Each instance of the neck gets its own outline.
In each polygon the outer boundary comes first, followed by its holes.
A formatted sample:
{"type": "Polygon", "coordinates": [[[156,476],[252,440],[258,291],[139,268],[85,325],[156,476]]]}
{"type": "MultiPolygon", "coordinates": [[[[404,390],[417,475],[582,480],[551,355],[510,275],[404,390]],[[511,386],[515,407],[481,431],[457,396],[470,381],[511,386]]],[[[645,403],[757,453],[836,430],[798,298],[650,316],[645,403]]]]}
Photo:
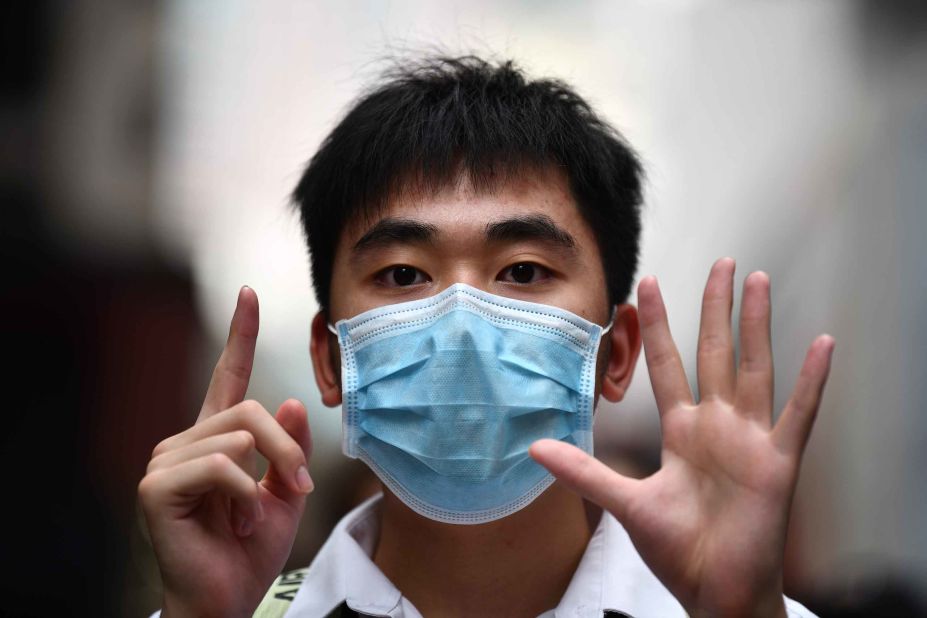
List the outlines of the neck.
{"type": "Polygon", "coordinates": [[[503,519],[479,525],[460,525],[440,523],[421,516],[409,509],[388,490],[384,490],[379,543],[374,554],[374,562],[424,616],[470,616],[477,615],[536,616],[556,606],[563,595],[580,561],[595,525],[597,512],[589,511],[579,496],[555,483],[527,507],[503,519]]]}

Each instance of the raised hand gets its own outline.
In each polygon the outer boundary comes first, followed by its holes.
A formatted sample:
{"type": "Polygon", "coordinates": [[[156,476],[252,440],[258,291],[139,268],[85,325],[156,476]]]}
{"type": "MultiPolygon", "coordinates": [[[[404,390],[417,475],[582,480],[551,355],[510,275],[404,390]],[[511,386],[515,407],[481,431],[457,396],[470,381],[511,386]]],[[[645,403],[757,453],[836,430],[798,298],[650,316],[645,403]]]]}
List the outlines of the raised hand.
{"type": "Polygon", "coordinates": [[[274,418],[256,401],[244,401],[252,369],[259,320],[257,295],[248,287],[241,289],[226,345],[213,374],[199,417],[193,427],[163,441],[155,448],[146,475],[139,484],[139,495],[161,572],[164,590],[163,616],[249,616],[283,567],[291,549],[307,495],[313,487],[306,467],[312,445],[305,407],[292,398],[282,404],[274,418]],[[269,459],[269,469],[261,481],[255,481],[257,451],[269,459]]]}
{"type": "Polygon", "coordinates": [[[775,425],[772,420],[773,374],[769,327],[770,313],[769,279],[764,273],[754,272],[745,280],[740,319],[740,361],[735,370],[731,317],[734,261],[725,257],[714,264],[705,289],[698,347],[699,403],[693,400],[678,351],[672,340],[660,291],[654,277],[645,278],[639,285],[640,316],[646,359],[659,411],[663,438],[661,470],[641,481],[623,476],[573,446],[548,439],[533,444],[530,454],[569,487],[611,512],[624,525],[643,560],[691,615],[730,616],[785,615],[782,592],[782,563],[790,506],[797,481],[802,454],[813,424],[829,369],[834,342],[828,335],[819,336],[810,346],[792,395],[775,425]]]}

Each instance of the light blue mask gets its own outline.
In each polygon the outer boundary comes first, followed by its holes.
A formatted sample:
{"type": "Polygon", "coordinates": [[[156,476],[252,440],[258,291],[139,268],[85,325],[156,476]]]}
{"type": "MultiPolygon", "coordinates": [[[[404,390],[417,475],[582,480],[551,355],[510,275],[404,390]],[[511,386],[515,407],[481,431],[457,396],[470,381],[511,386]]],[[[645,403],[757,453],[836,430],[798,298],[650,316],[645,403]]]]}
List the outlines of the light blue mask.
{"type": "Polygon", "coordinates": [[[417,513],[445,523],[476,524],[502,518],[528,505],[552,483],[554,478],[528,455],[528,447],[539,438],[554,438],[576,445],[591,454],[596,355],[605,329],[563,309],[497,296],[463,284],[455,284],[431,298],[381,307],[338,322],[335,330],[341,347],[343,403],[343,450],[349,457],[362,459],[397,497],[417,513]]]}

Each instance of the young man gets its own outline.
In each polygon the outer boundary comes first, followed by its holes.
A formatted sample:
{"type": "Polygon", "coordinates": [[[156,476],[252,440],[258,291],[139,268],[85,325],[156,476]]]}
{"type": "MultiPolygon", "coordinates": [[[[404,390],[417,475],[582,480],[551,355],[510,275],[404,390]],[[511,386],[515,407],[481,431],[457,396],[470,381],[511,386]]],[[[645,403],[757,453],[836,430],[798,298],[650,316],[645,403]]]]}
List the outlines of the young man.
{"type": "Polygon", "coordinates": [[[311,354],[317,383],[327,406],[344,405],[344,450],[368,463],[384,483],[383,494],[345,516],[309,569],[286,581],[289,591],[267,594],[288,556],[308,491],[311,442],[305,407],[290,399],[272,416],[255,401],[245,401],[258,327],[257,296],[243,287],[228,338],[195,426],[158,444],[139,491],[164,581],[163,616],[244,616],[280,596],[286,615],[437,616],[804,616],[809,612],[782,595],[783,546],[799,465],[828,372],[833,340],[823,335],[812,343],[791,399],[773,424],[769,279],[759,271],[746,277],[740,319],[740,363],[735,367],[731,326],[734,262],[726,257],[714,263],[704,292],[698,352],[699,402],[691,394],[653,276],[638,284],[639,310],[626,303],[638,259],[640,168],[631,150],[574,92],[557,81],[528,81],[514,66],[467,58],[434,60],[396,72],[357,103],[313,157],[294,194],[307,234],[319,311],[312,323],[311,354]],[[631,380],[642,341],[663,430],[662,469],[644,481],[622,477],[591,457],[591,419],[598,397],[620,402],[631,380]],[[268,458],[271,468],[258,483],[252,478],[256,451],[268,458]]]}

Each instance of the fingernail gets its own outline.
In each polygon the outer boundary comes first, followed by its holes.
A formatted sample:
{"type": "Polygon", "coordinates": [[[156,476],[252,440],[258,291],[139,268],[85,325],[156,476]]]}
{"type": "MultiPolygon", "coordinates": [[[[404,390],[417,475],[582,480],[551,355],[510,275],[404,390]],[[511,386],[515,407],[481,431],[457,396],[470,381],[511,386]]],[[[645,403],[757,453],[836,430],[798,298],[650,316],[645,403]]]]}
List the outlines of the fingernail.
{"type": "Polygon", "coordinates": [[[313,482],[305,466],[300,466],[297,471],[296,476],[297,485],[302,492],[307,493],[311,492],[313,490],[314,486],[313,482]]]}

